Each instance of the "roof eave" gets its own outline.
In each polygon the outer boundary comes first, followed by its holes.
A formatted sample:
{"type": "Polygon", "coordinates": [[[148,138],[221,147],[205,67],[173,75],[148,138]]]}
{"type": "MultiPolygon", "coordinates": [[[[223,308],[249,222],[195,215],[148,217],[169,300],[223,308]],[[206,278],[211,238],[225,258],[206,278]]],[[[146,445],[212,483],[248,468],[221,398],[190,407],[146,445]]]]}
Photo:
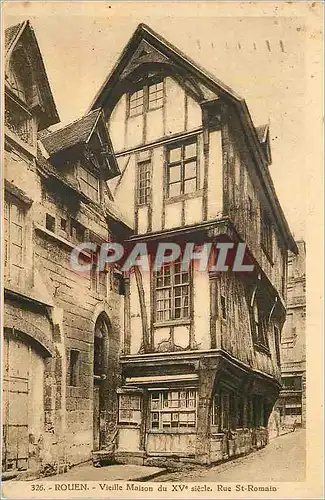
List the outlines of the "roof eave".
{"type": "Polygon", "coordinates": [[[39,130],[42,130],[60,122],[60,118],[56,107],[51,89],[47,75],[42,55],[39,46],[35,33],[33,29],[30,25],[28,20],[28,27],[29,25],[31,35],[38,55],[40,67],[44,81],[44,85],[40,85],[40,89],[43,94],[44,92],[44,98],[42,99],[44,108],[44,114],[46,117],[43,122],[39,130]]]}
{"type": "Polygon", "coordinates": [[[106,134],[110,152],[108,162],[110,166],[110,169],[105,169],[110,173],[105,180],[111,179],[121,174],[115,155],[113,147],[108,130],[106,125],[102,108],[98,108],[98,115],[90,133],[85,143],[88,144],[95,130],[100,119],[102,119],[102,121],[106,134]]]}
{"type": "Polygon", "coordinates": [[[199,77],[206,85],[217,93],[225,96],[232,101],[239,111],[239,113],[243,118],[243,126],[249,130],[250,140],[254,150],[267,191],[269,199],[285,242],[289,249],[295,252],[296,246],[283,212],[278,200],[268,168],[266,159],[257,135],[256,129],[254,125],[245,100],[232,89],[224,84],[201,68],[193,61],[179,50],[162,37],[154,32],[146,24],[140,24],[135,31],[124,48],[120,56],[109,75],[95,97],[89,109],[90,110],[103,105],[106,100],[109,90],[114,85],[123,69],[123,64],[133,46],[138,40],[143,38],[155,45],[163,46],[167,54],[177,58],[177,62],[185,65],[187,69],[191,68],[192,73],[199,77]]]}

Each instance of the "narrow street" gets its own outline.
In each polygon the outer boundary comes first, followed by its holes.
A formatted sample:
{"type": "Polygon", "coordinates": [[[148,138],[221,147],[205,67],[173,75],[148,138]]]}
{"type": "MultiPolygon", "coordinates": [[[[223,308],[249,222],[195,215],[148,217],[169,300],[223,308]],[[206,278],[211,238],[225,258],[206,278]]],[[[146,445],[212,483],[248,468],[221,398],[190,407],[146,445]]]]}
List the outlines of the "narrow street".
{"type": "Polygon", "coordinates": [[[207,468],[199,468],[188,471],[169,473],[153,479],[153,481],[164,482],[195,482],[199,481],[210,482],[234,481],[238,482],[257,481],[265,482],[278,481],[305,481],[305,430],[301,429],[273,439],[265,448],[246,456],[220,465],[207,468]]]}

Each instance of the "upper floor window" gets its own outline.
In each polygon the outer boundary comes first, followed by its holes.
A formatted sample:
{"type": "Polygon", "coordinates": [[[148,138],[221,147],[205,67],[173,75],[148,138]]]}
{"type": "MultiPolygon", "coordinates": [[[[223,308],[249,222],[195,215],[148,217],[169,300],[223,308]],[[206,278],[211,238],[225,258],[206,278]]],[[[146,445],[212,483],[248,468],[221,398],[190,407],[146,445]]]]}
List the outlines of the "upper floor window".
{"type": "Polygon", "coordinates": [[[100,377],[104,374],[106,363],[105,359],[107,355],[107,344],[109,336],[109,326],[105,318],[104,313],[102,313],[98,318],[95,325],[94,340],[94,355],[93,368],[95,377],[100,377]]]}
{"type": "Polygon", "coordinates": [[[164,85],[163,81],[149,86],[148,89],[148,109],[155,109],[159,108],[163,106],[164,94],[164,85]]]}
{"type": "Polygon", "coordinates": [[[151,192],[151,163],[150,159],[145,161],[138,162],[137,190],[137,201],[138,205],[145,205],[150,202],[151,192]]]}
{"type": "Polygon", "coordinates": [[[276,357],[278,365],[282,364],[281,363],[281,353],[280,351],[281,337],[279,328],[276,326],[274,326],[274,335],[275,349],[276,357]]]}
{"type": "Polygon", "coordinates": [[[12,53],[6,74],[6,80],[9,86],[11,91],[23,101],[27,103],[30,101],[32,93],[32,72],[31,67],[26,54],[22,47],[19,47],[12,53]]]}
{"type": "Polygon", "coordinates": [[[261,218],[261,242],[263,249],[266,253],[268,257],[272,259],[273,252],[272,231],[272,224],[270,219],[267,213],[263,211],[261,218]]]}
{"type": "Polygon", "coordinates": [[[142,114],[144,109],[144,89],[141,89],[137,91],[130,95],[129,110],[129,115],[132,116],[140,114],[142,114]]]}
{"type": "Polygon", "coordinates": [[[80,243],[85,241],[86,232],[86,228],[84,226],[74,219],[70,219],[70,235],[73,242],[80,243]]]}
{"type": "Polygon", "coordinates": [[[91,172],[80,165],[79,166],[79,178],[80,188],[86,196],[94,201],[99,202],[99,179],[91,172]]]}
{"type": "Polygon", "coordinates": [[[108,279],[108,272],[107,268],[102,271],[98,271],[99,251],[91,253],[92,263],[92,268],[90,272],[90,286],[91,290],[100,295],[107,297],[108,279]]]}
{"type": "Polygon", "coordinates": [[[9,130],[15,134],[20,140],[31,146],[35,144],[36,134],[33,125],[33,118],[29,107],[33,97],[33,85],[32,70],[30,64],[23,48],[18,46],[11,56],[6,75],[5,121],[5,124],[9,130]]]}
{"type": "Polygon", "coordinates": [[[265,347],[267,349],[269,348],[268,344],[267,333],[267,317],[265,313],[261,309],[259,306],[258,301],[255,296],[253,304],[251,307],[251,327],[253,342],[259,346],[265,347]]]}
{"type": "Polygon", "coordinates": [[[4,253],[5,275],[14,281],[18,281],[24,266],[24,250],[25,228],[25,212],[19,205],[5,199],[4,208],[4,253]]]}
{"type": "Polygon", "coordinates": [[[298,391],[302,390],[302,377],[300,376],[293,376],[289,377],[282,377],[281,381],[284,389],[292,390],[294,391],[298,391]]]}
{"type": "Polygon", "coordinates": [[[190,312],[189,308],[190,300],[190,280],[189,271],[182,271],[180,262],[166,265],[162,267],[160,271],[156,273],[155,280],[155,301],[156,321],[159,322],[171,320],[184,319],[189,318],[190,312]]]}
{"type": "Polygon", "coordinates": [[[164,102],[164,80],[154,83],[145,85],[141,88],[129,95],[129,116],[134,116],[139,115],[151,110],[157,109],[163,106],[164,102]]]}
{"type": "Polygon", "coordinates": [[[168,148],[167,155],[167,173],[168,197],[172,197],[190,193],[197,191],[198,179],[197,156],[197,138],[187,141],[179,145],[179,143],[168,148]]]}
{"type": "Polygon", "coordinates": [[[226,297],[223,295],[220,296],[221,304],[221,309],[222,319],[226,320],[227,318],[227,308],[226,297]]]}
{"type": "Polygon", "coordinates": [[[6,95],[5,102],[5,124],[8,129],[13,133],[22,141],[26,143],[31,146],[33,146],[35,141],[35,134],[33,126],[33,119],[31,114],[26,107],[21,105],[9,96],[6,95]]]}
{"type": "Polygon", "coordinates": [[[254,212],[253,205],[253,201],[251,197],[249,195],[248,197],[248,215],[250,220],[254,219],[253,218],[254,212]]]}

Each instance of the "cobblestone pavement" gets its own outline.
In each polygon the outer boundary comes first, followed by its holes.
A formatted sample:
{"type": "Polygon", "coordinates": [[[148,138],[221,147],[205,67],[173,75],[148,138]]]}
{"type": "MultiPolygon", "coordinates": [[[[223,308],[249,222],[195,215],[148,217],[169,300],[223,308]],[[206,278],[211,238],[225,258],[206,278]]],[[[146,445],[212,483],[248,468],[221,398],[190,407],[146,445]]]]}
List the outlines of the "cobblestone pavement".
{"type": "Polygon", "coordinates": [[[262,482],[281,481],[305,481],[305,431],[300,429],[293,432],[286,434],[274,439],[264,448],[244,457],[217,466],[187,470],[165,474],[152,480],[159,482],[173,481],[178,482],[195,482],[199,481],[208,482],[225,482],[229,481],[239,482],[258,481],[262,482]]]}

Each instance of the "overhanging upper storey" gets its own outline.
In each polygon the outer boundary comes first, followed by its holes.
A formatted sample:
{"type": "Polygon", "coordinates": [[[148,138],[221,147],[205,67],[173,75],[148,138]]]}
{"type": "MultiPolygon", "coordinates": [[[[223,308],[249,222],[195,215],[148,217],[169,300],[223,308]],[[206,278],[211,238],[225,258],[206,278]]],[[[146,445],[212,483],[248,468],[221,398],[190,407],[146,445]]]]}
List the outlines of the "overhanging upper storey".
{"type": "MultiPolygon", "coordinates": [[[[130,143],[121,142],[121,147],[114,147],[118,153],[124,155],[130,150],[140,150],[157,139],[151,135],[153,130],[158,130],[162,141],[166,139],[174,140],[180,135],[203,132],[205,127],[216,130],[220,129],[223,121],[228,120],[230,114],[235,117],[239,125],[237,132],[245,142],[251,158],[253,173],[263,193],[263,204],[268,206],[267,210],[276,227],[285,248],[296,253],[297,249],[275,191],[268,166],[271,162],[271,156],[268,126],[255,128],[245,101],[241,96],[206,71],[171,44],[144,24],[140,24],[125,47],[120,57],[91,104],[90,110],[102,107],[109,126],[111,122],[119,123],[118,138],[132,136],[130,143]],[[164,112],[164,100],[167,93],[177,112],[173,122],[168,123],[168,102],[164,112]],[[177,100],[181,94],[176,87],[184,89],[185,97],[184,120],[177,100]],[[174,133],[171,129],[176,122],[181,120],[185,121],[185,127],[181,134],[174,133]],[[193,116],[193,122],[197,127],[186,124],[189,115],[193,116]],[[123,120],[126,124],[125,129],[120,125],[123,120]]],[[[172,188],[179,193],[186,193],[186,189],[194,190],[188,181],[188,188],[184,183],[172,188]]],[[[204,181],[196,179],[196,190],[204,188],[204,181]]],[[[128,158],[120,168],[127,169],[128,158]]],[[[185,170],[181,175],[186,178],[185,170]]],[[[212,138],[215,144],[218,139],[212,138]]],[[[223,201],[223,216],[225,214],[223,201]]]]}

